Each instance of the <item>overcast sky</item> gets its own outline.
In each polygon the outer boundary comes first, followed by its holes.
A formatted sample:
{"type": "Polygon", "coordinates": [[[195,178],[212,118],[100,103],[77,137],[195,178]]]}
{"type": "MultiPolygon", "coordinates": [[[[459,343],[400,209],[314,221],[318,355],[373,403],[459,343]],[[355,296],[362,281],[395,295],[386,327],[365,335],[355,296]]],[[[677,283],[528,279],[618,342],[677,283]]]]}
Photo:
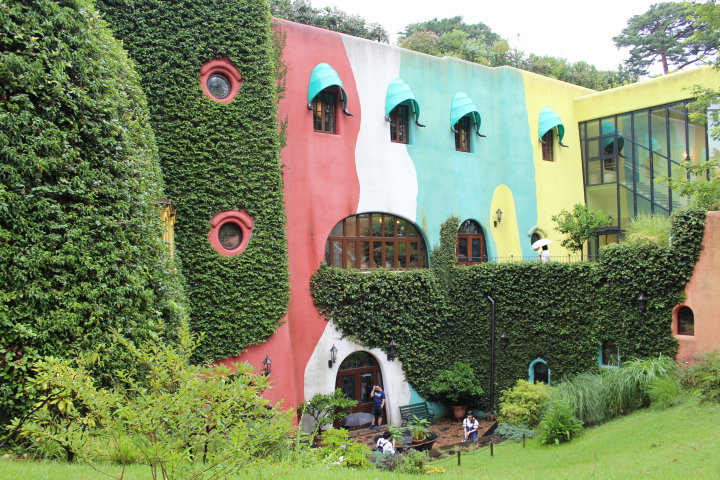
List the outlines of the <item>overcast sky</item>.
{"type": "Polygon", "coordinates": [[[461,15],[468,24],[483,22],[502,37],[509,40],[511,47],[517,47],[527,53],[564,57],[573,62],[584,60],[600,69],[613,69],[629,56],[626,49],[618,50],[612,41],[627,25],[627,20],[635,15],[645,13],[654,2],[659,4],[659,0],[604,0],[600,3],[578,0],[514,0],[483,2],[416,0],[311,0],[312,7],[336,6],[349,14],[360,14],[369,22],[380,23],[389,33],[392,45],[396,43],[397,31],[402,31],[407,24],[429,20],[436,17],[440,19],[461,15]]]}

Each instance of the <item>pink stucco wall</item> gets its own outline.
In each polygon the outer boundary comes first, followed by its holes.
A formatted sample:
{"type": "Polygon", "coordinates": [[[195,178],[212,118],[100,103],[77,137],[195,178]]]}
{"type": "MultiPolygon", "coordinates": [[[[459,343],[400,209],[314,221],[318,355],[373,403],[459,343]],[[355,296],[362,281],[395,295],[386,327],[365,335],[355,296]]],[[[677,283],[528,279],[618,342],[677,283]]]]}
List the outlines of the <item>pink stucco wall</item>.
{"type": "Polygon", "coordinates": [[[687,296],[686,302],[674,308],[672,330],[681,345],[678,354],[678,361],[692,361],[693,357],[720,348],[720,211],[714,211],[707,214],[702,250],[692,276],[685,289],[687,296]],[[677,335],[677,312],[683,305],[691,308],[694,314],[694,335],[677,335]]]}

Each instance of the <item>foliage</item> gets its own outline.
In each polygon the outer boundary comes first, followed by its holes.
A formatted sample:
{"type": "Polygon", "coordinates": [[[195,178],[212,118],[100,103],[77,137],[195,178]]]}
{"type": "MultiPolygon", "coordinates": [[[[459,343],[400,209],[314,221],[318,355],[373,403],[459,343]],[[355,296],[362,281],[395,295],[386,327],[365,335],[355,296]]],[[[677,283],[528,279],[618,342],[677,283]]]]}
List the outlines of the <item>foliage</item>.
{"type": "Polygon", "coordinates": [[[520,379],[513,388],[502,391],[499,405],[500,407],[500,418],[502,422],[506,422],[511,424],[526,425],[530,427],[536,427],[539,421],[541,412],[552,393],[553,387],[550,387],[541,382],[537,383],[533,383],[520,379]]]}
{"type": "MultiPolygon", "coordinates": [[[[438,371],[451,368],[456,360],[470,364],[479,385],[489,385],[490,327],[490,305],[485,296],[490,295],[495,299],[498,327],[510,336],[510,347],[496,350],[498,391],[512,387],[519,378],[526,378],[529,362],[541,356],[550,368],[552,385],[581,372],[597,369],[598,348],[606,339],[613,338],[623,358],[676,356],[678,346],[670,327],[673,308],[684,300],[684,284],[689,280],[700,252],[706,212],[699,209],[687,209],[671,215],[673,246],[631,246],[619,244],[603,247],[600,261],[569,264],[529,262],[519,263],[493,263],[453,267],[446,293],[440,289],[433,270],[394,272],[377,270],[365,273],[322,266],[311,278],[311,293],[320,313],[329,317],[343,334],[367,348],[384,348],[393,338],[408,382],[425,398],[430,398],[429,384],[438,371]],[[648,299],[647,311],[639,313],[636,300],[642,292],[648,299]]],[[[490,404],[486,389],[477,407],[490,404]]]]}
{"type": "Polygon", "coordinates": [[[689,367],[685,373],[686,382],[694,393],[700,397],[702,401],[720,403],[720,352],[714,351],[704,356],[700,360],[689,367]]]}
{"type": "Polygon", "coordinates": [[[313,8],[310,1],[302,0],[270,0],[272,16],[296,22],[380,42],[389,43],[389,37],[387,32],[379,23],[367,23],[365,19],[357,14],[349,14],[341,10],[337,6],[331,7],[313,8]]]}
{"type": "Polygon", "coordinates": [[[401,455],[401,460],[394,471],[400,474],[421,474],[425,473],[424,468],[430,459],[429,455],[427,451],[418,451],[414,449],[410,449],[409,451],[401,455]]]}
{"type": "Polygon", "coordinates": [[[277,52],[268,2],[251,0],[221,0],[214,2],[159,2],[155,0],[99,0],[99,8],[136,63],[149,101],[152,125],[157,139],[162,167],[167,183],[166,194],[172,198],[178,212],[175,234],[176,246],[183,259],[183,272],[187,281],[192,331],[205,333],[196,353],[196,361],[209,361],[241,354],[248,345],[264,342],[274,333],[287,309],[289,286],[282,180],[279,153],[282,133],[277,121],[278,73],[277,52]],[[227,257],[217,253],[208,240],[209,221],[217,212],[244,210],[255,220],[248,246],[241,254],[227,257]],[[243,83],[235,99],[229,103],[216,102],[205,95],[198,80],[201,66],[210,60],[227,57],[242,75],[243,83]]]}
{"type": "Polygon", "coordinates": [[[104,361],[93,366],[96,373],[130,366],[127,354],[113,345],[108,332],[116,328],[137,342],[159,334],[173,335],[184,314],[180,277],[162,240],[163,230],[157,198],[164,197],[156,145],[149,121],[146,99],[139,85],[139,78],[118,41],[111,36],[91,2],[82,0],[60,2],[11,0],[2,3],[0,53],[0,291],[0,425],[6,424],[13,416],[24,415],[35,401],[35,393],[29,384],[34,364],[47,354],[66,359],[100,346],[104,361]]]}
{"type": "Polygon", "coordinates": [[[669,234],[671,227],[671,223],[669,217],[658,214],[646,214],[644,215],[639,215],[630,220],[628,227],[625,231],[624,243],[633,245],[650,244],[654,244],[660,246],[668,245],[670,239],[669,234]]]}
{"type": "Polygon", "coordinates": [[[676,375],[656,378],[649,382],[647,388],[647,392],[651,402],[651,407],[659,409],[666,409],[683,403],[689,400],[689,392],[685,391],[679,377],[676,375]]]}
{"type": "Polygon", "coordinates": [[[573,63],[562,57],[542,56],[531,54],[527,55],[523,52],[510,47],[508,40],[504,39],[494,32],[484,23],[466,24],[460,15],[451,18],[437,19],[409,24],[399,38],[398,45],[403,48],[432,55],[453,57],[492,67],[509,66],[519,68],[563,81],[593,89],[601,90],[637,81],[637,77],[621,67],[616,71],[600,71],[594,66],[582,61],[573,63]]]}
{"type": "Polygon", "coordinates": [[[506,439],[515,442],[522,441],[523,436],[527,439],[535,437],[535,430],[524,425],[517,425],[509,423],[503,423],[495,429],[494,433],[500,435],[506,439]]]}
{"type": "MultiPolygon", "coordinates": [[[[669,184],[673,192],[681,196],[690,198],[690,203],[705,210],[712,211],[720,209],[720,158],[713,158],[708,161],[701,161],[697,163],[690,161],[684,161],[676,168],[677,172],[671,177],[663,174],[657,178],[656,183],[665,182],[669,184]]],[[[717,100],[717,95],[713,91],[712,96],[717,100]]],[[[711,132],[716,139],[718,134],[711,132]]]]}
{"type": "Polygon", "coordinates": [[[619,36],[612,38],[618,48],[630,48],[630,58],[624,63],[640,75],[647,75],[652,64],[660,60],[664,74],[669,73],[671,67],[678,70],[688,66],[706,61],[717,53],[720,36],[698,17],[695,4],[688,2],[664,2],[651,5],[647,12],[634,16],[628,20],[626,27],[619,36]]]}
{"type": "Polygon", "coordinates": [[[565,399],[561,399],[550,403],[538,427],[538,438],[541,443],[548,445],[558,445],[569,441],[577,435],[583,429],[581,421],[573,415],[573,409],[571,404],[565,399]]]}
{"type": "Polygon", "coordinates": [[[405,434],[405,427],[398,427],[394,425],[388,425],[387,429],[391,434],[391,440],[395,442],[395,445],[402,445],[405,434]]]}
{"type": "Polygon", "coordinates": [[[459,217],[450,217],[441,225],[440,232],[440,245],[435,246],[431,252],[431,266],[435,275],[441,287],[447,290],[452,273],[452,269],[458,264],[456,249],[456,242],[459,225],[459,217]]]}
{"type": "Polygon", "coordinates": [[[439,371],[435,377],[430,381],[428,389],[431,399],[454,405],[469,405],[477,401],[483,393],[483,389],[470,364],[458,361],[450,368],[439,371]]]}
{"type": "Polygon", "coordinates": [[[338,463],[343,466],[354,468],[368,468],[374,466],[368,458],[368,449],[366,445],[351,441],[347,430],[332,428],[323,432],[323,446],[317,450],[317,454],[323,463],[338,463]]]}
{"type": "Polygon", "coordinates": [[[50,358],[37,365],[34,386],[41,394],[42,406],[22,428],[22,435],[38,440],[54,440],[68,452],[69,459],[76,455],[102,472],[105,467],[102,459],[114,454],[123,465],[134,462],[150,466],[153,479],[224,478],[268,455],[277,445],[283,443],[292,428],[290,415],[272,409],[261,394],[270,386],[267,377],[252,373],[253,367],[247,364],[234,365],[234,372],[225,366],[190,366],[190,358],[198,343],[186,327],[180,331],[178,346],[149,341],[138,347],[119,335],[115,339],[128,349],[145,374],[138,379],[120,369],[112,374],[113,388],[101,388],[87,366],[93,359],[89,356],[81,356],[75,366],[71,361],[50,358]],[[128,458],[125,454],[128,444],[138,459],[128,458]]]}
{"type": "Polygon", "coordinates": [[[428,428],[430,425],[430,421],[424,418],[420,418],[414,415],[412,419],[408,424],[408,428],[411,432],[412,436],[412,440],[419,441],[425,440],[429,436],[429,432],[428,428]]]}
{"type": "Polygon", "coordinates": [[[611,221],[609,217],[599,210],[591,210],[584,204],[579,203],[574,205],[572,213],[564,209],[558,214],[550,218],[559,225],[554,229],[562,234],[567,235],[561,242],[562,246],[576,252],[582,253],[584,244],[591,239],[597,236],[597,229],[608,225],[611,221]]]}
{"type": "Polygon", "coordinates": [[[402,455],[389,453],[390,452],[377,452],[373,451],[375,452],[371,452],[368,458],[370,461],[377,469],[390,471],[394,470],[397,466],[402,460],[402,455]]]}
{"type": "Polygon", "coordinates": [[[305,400],[298,406],[297,411],[300,416],[307,415],[313,418],[315,422],[312,433],[316,435],[320,434],[324,426],[340,420],[349,414],[351,408],[357,405],[357,401],[347,397],[339,387],[334,392],[327,394],[316,394],[309,400],[305,400]]]}

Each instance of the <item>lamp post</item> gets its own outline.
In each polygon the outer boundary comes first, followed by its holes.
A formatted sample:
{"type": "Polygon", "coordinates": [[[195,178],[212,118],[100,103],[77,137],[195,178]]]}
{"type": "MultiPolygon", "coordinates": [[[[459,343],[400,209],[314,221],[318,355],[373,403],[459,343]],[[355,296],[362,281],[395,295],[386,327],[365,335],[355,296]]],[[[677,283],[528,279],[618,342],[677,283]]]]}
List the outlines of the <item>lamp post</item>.
{"type": "MultiPolygon", "coordinates": [[[[486,297],[491,303],[491,362],[490,375],[491,379],[490,388],[490,397],[491,413],[496,413],[495,396],[495,343],[496,345],[495,336],[496,338],[495,329],[496,322],[495,307],[495,303],[492,297],[488,296],[486,297]]],[[[501,348],[506,348],[510,339],[504,331],[501,336],[500,343],[501,348]]]]}

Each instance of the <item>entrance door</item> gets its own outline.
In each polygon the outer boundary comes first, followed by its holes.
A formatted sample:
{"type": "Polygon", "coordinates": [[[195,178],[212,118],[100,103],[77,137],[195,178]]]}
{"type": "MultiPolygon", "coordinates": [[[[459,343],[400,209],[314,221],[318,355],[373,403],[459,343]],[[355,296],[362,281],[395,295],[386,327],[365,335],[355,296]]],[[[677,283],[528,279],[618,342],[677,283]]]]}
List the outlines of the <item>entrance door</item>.
{"type": "MultiPolygon", "coordinates": [[[[370,354],[366,352],[356,352],[346,357],[340,365],[336,381],[336,388],[341,388],[347,397],[359,401],[358,405],[352,409],[352,413],[361,412],[372,413],[373,397],[370,396],[374,385],[378,384],[382,386],[382,379],[379,365],[376,359],[370,354]]],[[[383,413],[385,423],[387,421],[387,417],[385,411],[383,413]]]]}

